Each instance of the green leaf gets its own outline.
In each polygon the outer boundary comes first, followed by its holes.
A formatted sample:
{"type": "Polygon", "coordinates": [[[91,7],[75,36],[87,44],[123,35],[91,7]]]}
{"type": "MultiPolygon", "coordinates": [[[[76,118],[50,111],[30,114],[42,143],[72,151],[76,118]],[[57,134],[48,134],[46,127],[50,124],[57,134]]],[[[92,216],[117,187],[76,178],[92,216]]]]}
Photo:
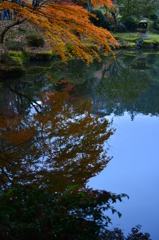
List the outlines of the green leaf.
{"type": "Polygon", "coordinates": [[[83,192],[79,192],[80,195],[84,197],[85,197],[85,193],[83,192]]]}
{"type": "Polygon", "coordinates": [[[78,188],[79,186],[79,184],[74,184],[76,185],[71,185],[67,188],[67,192],[69,190],[74,190],[78,188]]]}

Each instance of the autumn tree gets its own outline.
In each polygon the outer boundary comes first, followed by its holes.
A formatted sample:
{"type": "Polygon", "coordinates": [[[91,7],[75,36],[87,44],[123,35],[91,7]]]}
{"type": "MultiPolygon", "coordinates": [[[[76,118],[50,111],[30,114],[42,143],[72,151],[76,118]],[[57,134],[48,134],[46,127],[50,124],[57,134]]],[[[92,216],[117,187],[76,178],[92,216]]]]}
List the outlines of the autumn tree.
{"type": "MultiPolygon", "coordinates": [[[[0,8],[13,9],[17,14],[17,19],[9,24],[2,30],[0,38],[0,42],[3,43],[5,34],[9,29],[16,25],[18,25],[25,21],[27,21],[37,26],[46,37],[46,41],[48,41],[52,50],[56,55],[60,55],[63,61],[66,61],[68,57],[75,55],[79,58],[87,62],[87,63],[92,62],[94,57],[100,59],[99,55],[99,51],[101,48],[106,56],[110,50],[112,53],[112,47],[115,47],[117,43],[110,33],[110,32],[105,29],[102,29],[95,26],[90,22],[89,17],[92,16],[87,10],[77,4],[71,2],[59,1],[40,1],[39,6],[33,7],[29,0],[27,1],[25,6],[21,6],[16,3],[13,3],[8,0],[0,3],[0,8]],[[67,47],[71,45],[73,49],[71,53],[67,47]],[[78,35],[76,34],[78,31],[78,35]]],[[[94,6],[106,4],[109,9],[112,5],[110,0],[99,0],[98,3],[96,1],[92,1],[92,5],[94,6]]]]}
{"type": "Polygon", "coordinates": [[[97,8],[97,6],[106,6],[108,9],[113,8],[115,7],[111,0],[106,0],[108,1],[102,0],[97,0],[99,1],[93,0],[77,0],[78,4],[83,5],[81,6],[86,6],[86,8],[90,13],[93,8],[97,8]]]}

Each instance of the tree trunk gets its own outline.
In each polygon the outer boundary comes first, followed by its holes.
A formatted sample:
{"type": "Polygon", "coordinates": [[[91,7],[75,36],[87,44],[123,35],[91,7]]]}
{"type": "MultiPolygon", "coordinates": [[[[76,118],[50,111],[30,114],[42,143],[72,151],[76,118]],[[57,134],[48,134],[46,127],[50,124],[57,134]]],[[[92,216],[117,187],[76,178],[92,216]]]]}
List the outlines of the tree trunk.
{"type": "Polygon", "coordinates": [[[92,9],[92,5],[91,0],[87,0],[87,4],[88,10],[90,13],[92,9]]]}
{"type": "Polygon", "coordinates": [[[117,20],[115,12],[111,12],[112,16],[114,20],[114,34],[117,30],[117,20]]]}
{"type": "Polygon", "coordinates": [[[116,33],[120,23],[121,23],[122,20],[118,21],[116,20],[115,22],[114,33],[116,33]]]}
{"type": "Polygon", "coordinates": [[[115,25],[114,26],[114,33],[116,33],[118,25],[117,26],[117,21],[114,21],[115,25]]]}
{"type": "Polygon", "coordinates": [[[19,20],[19,19],[13,22],[9,25],[4,28],[0,35],[0,42],[2,45],[4,41],[4,37],[7,31],[11,28],[15,26],[20,24],[26,20],[25,18],[21,20],[19,20]]]}

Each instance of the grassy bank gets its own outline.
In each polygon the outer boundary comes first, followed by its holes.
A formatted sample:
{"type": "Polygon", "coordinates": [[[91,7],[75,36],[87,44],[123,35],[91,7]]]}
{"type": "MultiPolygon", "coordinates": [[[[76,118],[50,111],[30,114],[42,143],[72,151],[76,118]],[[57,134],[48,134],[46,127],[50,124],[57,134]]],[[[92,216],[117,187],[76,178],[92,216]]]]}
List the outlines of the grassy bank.
{"type": "Polygon", "coordinates": [[[138,40],[139,42],[139,43],[138,47],[145,48],[159,48],[159,34],[150,32],[148,32],[149,39],[144,40],[140,40],[140,38],[138,34],[138,32],[130,33],[126,32],[128,33],[118,33],[112,34],[118,42],[120,48],[134,48],[138,46],[136,44],[138,40]]]}

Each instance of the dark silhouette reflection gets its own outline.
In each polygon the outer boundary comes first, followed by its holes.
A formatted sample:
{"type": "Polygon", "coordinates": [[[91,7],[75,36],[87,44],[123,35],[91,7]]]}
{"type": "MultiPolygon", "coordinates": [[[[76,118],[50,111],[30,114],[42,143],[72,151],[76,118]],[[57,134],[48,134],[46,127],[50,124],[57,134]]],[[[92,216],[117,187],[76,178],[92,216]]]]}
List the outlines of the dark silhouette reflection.
{"type": "Polygon", "coordinates": [[[140,232],[141,225],[139,225],[132,229],[132,231],[126,238],[121,229],[108,230],[107,227],[111,220],[105,213],[106,210],[110,210],[114,213],[117,213],[120,217],[120,213],[115,210],[111,205],[118,200],[121,201],[121,198],[125,196],[124,194],[118,195],[109,193],[105,191],[94,191],[90,189],[82,189],[75,185],[71,186],[63,192],[57,192],[49,191],[46,185],[45,187],[38,188],[23,184],[22,186],[15,185],[14,188],[10,188],[7,192],[0,195],[0,199],[1,203],[0,208],[1,229],[0,234],[1,239],[5,240],[34,238],[37,239],[69,239],[67,240],[78,239],[86,240],[93,239],[97,240],[106,239],[115,239],[128,240],[133,239],[146,240],[150,240],[150,234],[140,232]]]}

